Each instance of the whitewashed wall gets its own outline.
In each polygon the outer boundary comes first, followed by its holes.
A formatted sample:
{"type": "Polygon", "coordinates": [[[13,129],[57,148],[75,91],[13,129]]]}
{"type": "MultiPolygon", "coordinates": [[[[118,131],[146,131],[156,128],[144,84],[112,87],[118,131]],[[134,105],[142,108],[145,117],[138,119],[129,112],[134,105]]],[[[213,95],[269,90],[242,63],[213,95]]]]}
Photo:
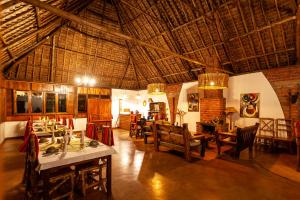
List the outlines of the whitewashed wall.
{"type": "Polygon", "coordinates": [[[146,90],[134,91],[128,90],[112,89],[112,103],[113,127],[119,126],[116,122],[119,114],[119,99],[122,99],[122,108],[129,108],[130,110],[135,112],[137,109],[143,116],[147,117],[149,109],[149,103],[148,101],[150,97],[155,102],[165,102],[166,104],[166,110],[168,119],[170,117],[170,113],[169,106],[166,95],[148,95],[146,90]],[[144,99],[147,103],[147,106],[143,106],[143,103],[144,99]],[[138,99],[137,97],[139,94],[140,98],[138,99]],[[123,97],[126,95],[126,98],[123,97]]]}
{"type": "MultiPolygon", "coordinates": [[[[280,118],[284,118],[283,110],[282,109],[278,98],[275,92],[269,82],[264,75],[260,72],[256,73],[252,73],[238,76],[230,77],[229,82],[229,88],[224,90],[224,96],[226,99],[226,106],[229,107],[231,106],[236,108],[238,112],[240,109],[240,94],[245,93],[260,93],[260,117],[280,118]]],[[[258,122],[258,118],[240,118],[239,113],[236,113],[232,116],[236,126],[244,127],[245,126],[252,125],[256,122],[258,122]]]]}
{"type": "MultiPolygon", "coordinates": [[[[188,123],[189,130],[195,132],[196,130],[196,122],[200,121],[200,104],[199,107],[199,112],[188,112],[188,106],[187,93],[188,89],[198,85],[198,82],[196,81],[197,82],[183,83],[178,102],[178,109],[185,111],[186,113],[183,117],[183,122],[181,123],[188,123]]],[[[179,125],[180,120],[179,115],[176,115],[176,121],[179,125]]]]}
{"type": "Polygon", "coordinates": [[[0,143],[2,143],[3,142],[5,138],[5,134],[4,125],[6,123],[0,123],[0,143]]]}

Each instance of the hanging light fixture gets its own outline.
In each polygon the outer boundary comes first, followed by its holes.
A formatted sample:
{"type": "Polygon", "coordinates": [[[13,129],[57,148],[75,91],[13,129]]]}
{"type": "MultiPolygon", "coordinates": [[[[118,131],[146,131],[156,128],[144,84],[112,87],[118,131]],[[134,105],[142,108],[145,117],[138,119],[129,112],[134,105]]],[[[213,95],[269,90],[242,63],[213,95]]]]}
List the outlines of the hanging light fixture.
{"type": "Polygon", "coordinates": [[[77,77],[75,80],[76,84],[79,85],[90,86],[94,86],[96,84],[96,80],[93,78],[91,78],[87,76],[82,76],[84,77],[77,77]]]}
{"type": "Polygon", "coordinates": [[[153,95],[161,95],[166,93],[166,84],[164,83],[150,83],[152,84],[148,84],[147,87],[148,94],[153,95]]]}
{"type": "MultiPolygon", "coordinates": [[[[86,72],[85,71],[84,76],[79,76],[75,78],[75,83],[78,85],[89,86],[91,87],[95,85],[96,83],[96,79],[86,75],[88,73],[92,74],[93,73],[92,69],[90,72],[88,65],[87,54],[87,50],[88,46],[87,44],[88,40],[86,35],[85,37],[84,46],[85,53],[86,55],[84,56],[85,60],[86,72]]],[[[83,32],[87,32],[87,27],[88,26],[84,25],[83,28],[85,31],[83,32]]],[[[86,15],[85,17],[87,17],[86,15]]]]}
{"type": "Polygon", "coordinates": [[[223,89],[228,87],[228,83],[229,75],[224,73],[218,72],[212,72],[208,73],[198,74],[198,88],[201,89],[209,90],[212,89],[223,89]]]}

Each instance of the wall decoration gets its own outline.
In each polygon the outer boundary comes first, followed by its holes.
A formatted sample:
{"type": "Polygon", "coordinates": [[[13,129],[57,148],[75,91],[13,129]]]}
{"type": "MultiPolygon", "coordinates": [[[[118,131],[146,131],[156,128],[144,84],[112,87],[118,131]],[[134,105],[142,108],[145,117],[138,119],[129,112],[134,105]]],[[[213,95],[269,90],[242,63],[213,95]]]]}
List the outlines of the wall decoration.
{"type": "Polygon", "coordinates": [[[258,93],[248,93],[244,94],[241,94],[240,97],[240,117],[251,118],[259,118],[259,114],[260,108],[259,104],[260,102],[260,94],[258,93]]]}
{"type": "Polygon", "coordinates": [[[199,94],[197,93],[190,93],[192,94],[187,94],[188,104],[188,112],[199,112],[199,94]]]}

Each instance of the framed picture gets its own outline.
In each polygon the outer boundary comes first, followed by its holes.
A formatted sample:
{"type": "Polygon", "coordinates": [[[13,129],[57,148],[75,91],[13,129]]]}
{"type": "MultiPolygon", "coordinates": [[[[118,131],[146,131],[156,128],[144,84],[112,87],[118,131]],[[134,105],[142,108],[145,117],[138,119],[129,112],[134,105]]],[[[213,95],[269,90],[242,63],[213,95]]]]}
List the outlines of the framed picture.
{"type": "Polygon", "coordinates": [[[258,93],[247,93],[245,94],[241,94],[240,97],[240,117],[249,118],[259,118],[260,106],[260,94],[258,93]]]}
{"type": "Polygon", "coordinates": [[[199,112],[199,94],[197,93],[189,93],[191,94],[187,94],[188,104],[188,112],[199,112]]]}

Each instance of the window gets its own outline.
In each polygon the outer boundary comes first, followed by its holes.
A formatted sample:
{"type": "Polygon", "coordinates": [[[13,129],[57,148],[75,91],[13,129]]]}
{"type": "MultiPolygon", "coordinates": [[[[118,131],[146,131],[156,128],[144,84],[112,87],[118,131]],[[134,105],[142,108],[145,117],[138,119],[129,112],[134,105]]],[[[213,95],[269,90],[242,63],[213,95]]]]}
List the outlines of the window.
{"type": "Polygon", "coordinates": [[[23,91],[16,91],[16,113],[28,113],[28,93],[23,91]]]}
{"type": "Polygon", "coordinates": [[[67,95],[65,94],[58,94],[58,112],[66,112],[66,103],[67,95]]]}
{"type": "Polygon", "coordinates": [[[55,108],[56,103],[55,96],[56,96],[55,93],[47,93],[46,96],[46,112],[48,113],[55,112],[56,109],[55,108]]]}
{"type": "Polygon", "coordinates": [[[43,103],[43,96],[41,92],[32,92],[31,101],[32,109],[32,113],[42,113],[43,103]]]}
{"type": "Polygon", "coordinates": [[[79,94],[78,97],[78,112],[87,112],[87,104],[86,95],[84,94],[79,94]]]}

